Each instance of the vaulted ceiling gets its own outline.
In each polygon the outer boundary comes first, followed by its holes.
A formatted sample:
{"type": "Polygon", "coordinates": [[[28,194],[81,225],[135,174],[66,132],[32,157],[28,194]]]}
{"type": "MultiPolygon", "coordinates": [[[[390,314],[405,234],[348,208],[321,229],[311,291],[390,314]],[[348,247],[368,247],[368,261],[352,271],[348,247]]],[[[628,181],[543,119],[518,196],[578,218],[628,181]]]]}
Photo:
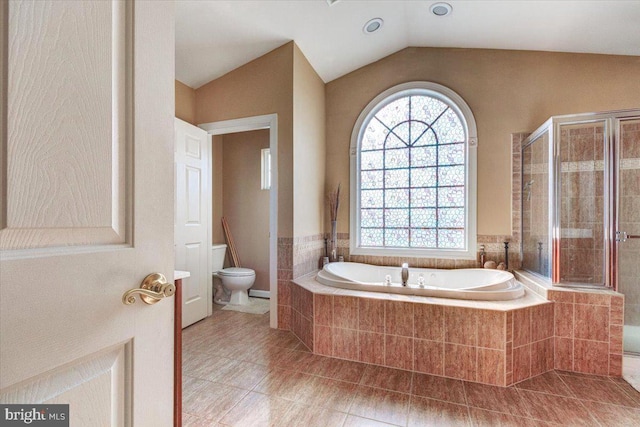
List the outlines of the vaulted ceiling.
{"type": "Polygon", "coordinates": [[[204,0],[192,1],[178,0],[176,4],[176,78],[189,86],[196,88],[264,54],[293,39],[323,80],[328,82],[406,47],[442,47],[532,50],[628,55],[640,55],[640,0],[506,1],[476,1],[447,0],[453,11],[448,16],[438,17],[429,10],[436,1],[366,0],[254,0],[204,0]],[[383,18],[383,27],[371,34],[364,34],[363,25],[373,18],[383,18]]]}

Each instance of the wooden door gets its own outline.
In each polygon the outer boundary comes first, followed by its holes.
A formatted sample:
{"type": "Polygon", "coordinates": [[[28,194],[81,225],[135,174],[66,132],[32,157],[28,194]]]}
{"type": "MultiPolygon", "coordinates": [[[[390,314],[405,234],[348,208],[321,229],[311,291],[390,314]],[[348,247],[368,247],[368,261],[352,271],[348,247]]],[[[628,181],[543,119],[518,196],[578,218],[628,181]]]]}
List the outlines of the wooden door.
{"type": "Polygon", "coordinates": [[[175,165],[176,169],[175,226],[175,245],[176,269],[190,272],[190,277],[182,281],[182,326],[186,327],[206,317],[212,311],[212,278],[209,264],[211,247],[211,192],[209,167],[210,161],[210,144],[207,132],[179,119],[175,119],[175,165]]]}
{"type": "Polygon", "coordinates": [[[0,96],[2,132],[0,246],[0,401],[4,403],[69,403],[71,426],[169,426],[172,421],[173,302],[170,297],[152,306],[140,302],[125,306],[121,298],[128,289],[137,288],[148,273],[159,272],[173,280],[173,210],[174,22],[172,1],[18,1],[0,2],[0,46],[2,57],[0,96]]]}

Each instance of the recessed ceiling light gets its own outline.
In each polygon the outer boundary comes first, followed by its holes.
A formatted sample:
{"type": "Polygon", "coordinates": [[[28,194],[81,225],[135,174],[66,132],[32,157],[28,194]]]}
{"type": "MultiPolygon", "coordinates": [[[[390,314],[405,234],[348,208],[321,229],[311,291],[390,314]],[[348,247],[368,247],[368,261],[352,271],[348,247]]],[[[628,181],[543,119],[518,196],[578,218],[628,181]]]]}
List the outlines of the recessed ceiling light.
{"type": "Polygon", "coordinates": [[[369,21],[365,24],[363,28],[363,32],[366,34],[371,34],[379,30],[382,26],[384,21],[380,18],[374,18],[369,21]]]}
{"type": "Polygon", "coordinates": [[[437,2],[439,3],[434,3],[430,8],[431,13],[432,13],[437,16],[442,17],[449,15],[452,11],[452,7],[450,4],[442,2],[437,2]]]}

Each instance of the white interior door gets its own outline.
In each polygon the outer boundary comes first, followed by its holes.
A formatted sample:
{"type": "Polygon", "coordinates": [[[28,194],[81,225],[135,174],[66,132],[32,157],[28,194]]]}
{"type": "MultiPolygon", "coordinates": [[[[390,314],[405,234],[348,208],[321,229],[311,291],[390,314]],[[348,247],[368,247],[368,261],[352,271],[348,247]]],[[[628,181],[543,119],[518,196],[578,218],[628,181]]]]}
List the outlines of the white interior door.
{"type": "Polygon", "coordinates": [[[159,272],[173,280],[173,199],[174,29],[173,5],[170,1],[0,1],[1,72],[0,99],[1,137],[0,190],[0,403],[70,403],[70,426],[169,426],[172,421],[173,300],[169,297],[152,306],[140,302],[124,306],[121,298],[128,289],[137,288],[148,273],[159,272]]]}
{"type": "Polygon", "coordinates": [[[183,288],[182,326],[186,327],[206,317],[211,311],[212,298],[211,294],[212,280],[209,267],[211,240],[210,226],[211,222],[211,202],[212,196],[210,184],[210,144],[207,132],[186,122],[175,118],[175,164],[176,168],[175,227],[175,247],[176,269],[190,272],[190,277],[183,280],[183,288]]]}

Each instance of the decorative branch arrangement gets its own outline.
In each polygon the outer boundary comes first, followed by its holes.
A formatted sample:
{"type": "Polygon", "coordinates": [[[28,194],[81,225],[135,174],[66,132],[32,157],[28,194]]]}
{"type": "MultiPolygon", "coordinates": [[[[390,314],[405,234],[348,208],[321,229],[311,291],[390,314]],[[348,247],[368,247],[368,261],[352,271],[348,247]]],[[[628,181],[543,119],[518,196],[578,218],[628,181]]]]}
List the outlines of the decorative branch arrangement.
{"type": "Polygon", "coordinates": [[[341,185],[339,183],[336,191],[332,191],[327,195],[328,203],[329,201],[330,213],[331,221],[337,221],[338,212],[340,201],[340,189],[341,185]]]}
{"type": "Polygon", "coordinates": [[[331,228],[330,245],[331,249],[330,256],[330,261],[334,262],[338,260],[337,249],[337,219],[340,200],[340,184],[338,184],[337,190],[329,193],[327,197],[329,203],[331,222],[331,228]]]}

